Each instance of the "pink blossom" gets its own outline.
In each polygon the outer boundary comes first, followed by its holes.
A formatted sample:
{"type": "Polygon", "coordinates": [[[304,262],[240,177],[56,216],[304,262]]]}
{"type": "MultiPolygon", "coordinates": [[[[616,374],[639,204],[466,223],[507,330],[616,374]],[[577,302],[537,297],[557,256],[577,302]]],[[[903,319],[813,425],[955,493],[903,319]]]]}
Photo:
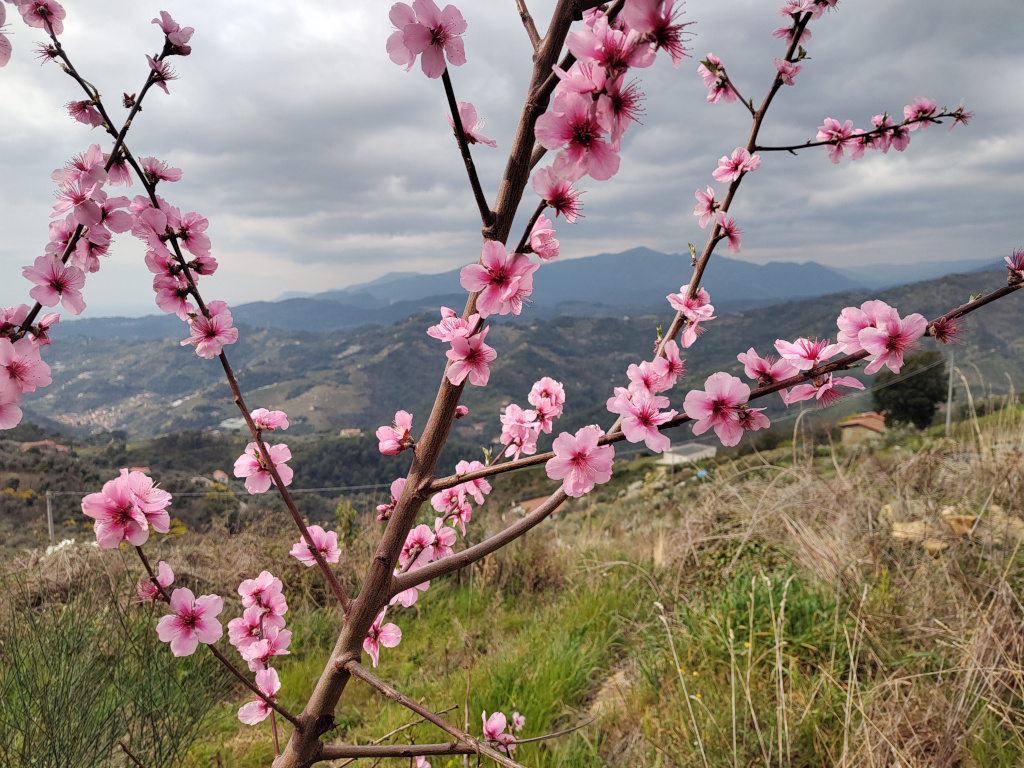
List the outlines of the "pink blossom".
{"type": "Polygon", "coordinates": [[[731,156],[722,156],[718,162],[718,167],[712,175],[718,182],[725,183],[739,179],[744,173],[754,171],[759,167],[761,160],[759,155],[751,155],[745,148],[739,147],[734,150],[731,156]]]}
{"type": "Polygon", "coordinates": [[[191,289],[186,279],[181,275],[170,276],[160,275],[153,279],[153,288],[156,293],[155,302],[160,309],[169,314],[175,314],[184,321],[188,321],[195,312],[195,307],[189,300],[191,296],[191,289]]]}
{"type": "Polygon", "coordinates": [[[1012,256],[1003,257],[1009,271],[1008,282],[1012,285],[1024,281],[1024,248],[1014,250],[1012,256]]]}
{"type": "MultiPolygon", "coordinates": [[[[270,714],[272,710],[263,698],[257,697],[251,701],[241,706],[238,712],[238,718],[243,724],[255,725],[266,719],[270,714]]],[[[277,671],[272,666],[258,671],[255,677],[255,685],[268,699],[276,700],[276,693],[280,690],[281,685],[277,671]]]]}
{"type": "Polygon", "coordinates": [[[828,340],[811,340],[802,337],[791,343],[781,339],[776,341],[775,348],[785,360],[789,361],[797,371],[806,371],[812,369],[841,351],[841,344],[830,344],[828,340]]]}
{"type": "Polygon", "coordinates": [[[863,303],[860,308],[848,307],[843,309],[837,323],[839,330],[837,337],[837,342],[841,347],[844,354],[856,353],[863,350],[858,336],[863,329],[874,326],[896,311],[891,306],[879,300],[871,300],[863,303]]]}
{"type": "Polygon", "coordinates": [[[264,408],[258,408],[251,412],[251,417],[258,429],[268,432],[276,429],[285,430],[290,426],[285,411],[275,410],[271,411],[264,408]]]}
{"type": "MultiPolygon", "coordinates": [[[[101,214],[100,226],[113,232],[122,233],[130,231],[133,221],[131,215],[126,212],[118,209],[127,207],[129,203],[128,197],[122,196],[111,198],[107,198],[105,193],[101,193],[97,200],[101,214]]],[[[90,228],[91,233],[94,228],[90,228]]]]}
{"type": "Polygon", "coordinates": [[[54,205],[51,217],[55,217],[67,211],[72,211],[78,224],[86,226],[100,223],[101,217],[100,209],[94,198],[100,186],[95,183],[88,184],[80,179],[75,179],[62,187],[57,197],[57,201],[54,205]]]}
{"type": "Polygon", "coordinates": [[[802,66],[785,60],[780,58],[775,58],[774,62],[783,83],[790,86],[794,85],[794,77],[802,70],[802,66]]]}
{"type": "Polygon", "coordinates": [[[841,125],[838,120],[831,118],[826,118],[823,125],[818,129],[816,140],[820,142],[833,142],[828,150],[830,159],[833,163],[838,164],[843,156],[844,148],[849,148],[851,152],[851,159],[856,159],[853,155],[854,147],[860,146],[859,154],[863,154],[863,142],[856,137],[852,127],[853,123],[850,119],[841,125]]]}
{"type": "Polygon", "coordinates": [[[543,261],[552,261],[558,258],[559,252],[559,241],[554,237],[555,231],[550,220],[541,214],[532,228],[529,239],[529,250],[537,255],[543,261]]]}
{"type": "Polygon", "coordinates": [[[0,388],[9,383],[21,393],[34,392],[37,386],[47,386],[52,382],[49,366],[41,360],[39,350],[29,338],[23,338],[14,342],[7,338],[0,336],[0,388]]]}
{"type": "Polygon", "coordinates": [[[611,478],[614,455],[613,445],[598,446],[598,440],[605,432],[595,425],[590,425],[582,428],[573,435],[563,431],[555,440],[553,444],[554,457],[547,461],[545,468],[549,478],[563,481],[563,489],[568,496],[580,497],[592,490],[596,484],[603,484],[611,478]]]}
{"type": "Polygon", "coordinates": [[[535,128],[536,138],[541,145],[550,150],[560,150],[553,164],[554,171],[568,179],[574,181],[588,174],[596,180],[608,180],[618,171],[620,159],[613,146],[601,136],[611,133],[611,116],[598,104],[598,109],[592,109],[593,101],[585,95],[571,92],[557,93],[548,112],[538,118],[535,128]]]}
{"type": "Polygon", "coordinates": [[[561,91],[565,91],[597,95],[604,91],[607,75],[605,68],[592,61],[577,61],[566,72],[556,65],[552,65],[552,70],[560,81],[558,87],[561,91]]]}
{"type": "Polygon", "coordinates": [[[190,321],[190,337],[180,342],[181,347],[190,344],[196,348],[196,354],[209,360],[222,353],[223,346],[235,343],[238,338],[238,330],[233,327],[232,315],[225,302],[221,301],[212,301],[206,306],[211,316],[199,315],[190,321]]]}
{"type": "Polygon", "coordinates": [[[205,233],[209,224],[208,220],[195,212],[189,212],[181,216],[177,215],[177,209],[172,209],[172,215],[168,217],[168,223],[175,231],[182,246],[195,256],[200,257],[210,256],[211,240],[205,233]]]}
{"type": "MultiPolygon", "coordinates": [[[[885,155],[892,144],[892,131],[883,131],[871,139],[870,146],[874,149],[881,150],[885,155]]],[[[891,128],[893,124],[890,118],[885,114],[880,114],[872,117],[872,123],[876,129],[883,128],[891,128]]]]}
{"type": "Polygon", "coordinates": [[[574,223],[579,214],[582,205],[578,200],[580,193],[572,187],[573,182],[559,175],[550,166],[539,169],[534,175],[532,182],[535,192],[545,201],[547,205],[555,210],[555,217],[562,213],[569,223],[574,223]]]}
{"type": "MultiPolygon", "coordinates": [[[[480,143],[493,148],[497,146],[497,142],[484,136],[481,132],[484,126],[484,120],[479,118],[475,106],[468,102],[458,102],[459,116],[468,144],[480,143]]],[[[446,115],[449,125],[454,129],[454,122],[451,116],[446,115]]]]}
{"type": "Polygon", "coordinates": [[[510,404],[505,408],[505,413],[500,416],[500,420],[503,426],[500,438],[501,444],[505,446],[504,455],[518,459],[521,454],[531,455],[535,453],[537,448],[536,442],[540,431],[540,426],[536,420],[536,413],[532,410],[524,410],[515,404],[510,404]]]}
{"type": "Polygon", "coordinates": [[[603,109],[611,117],[611,143],[614,150],[619,151],[621,139],[631,122],[640,122],[639,118],[645,113],[641,105],[645,97],[637,80],[625,83],[625,73],[606,82],[604,93],[598,99],[600,105],[599,109],[603,109]]]}
{"type": "Polygon", "coordinates": [[[758,355],[752,346],[746,353],[737,354],[738,361],[744,365],[745,374],[750,378],[758,382],[759,386],[767,386],[776,382],[790,378],[798,373],[796,368],[784,359],[775,360],[772,356],[762,358],[758,355]]]}
{"type": "Polygon", "coordinates": [[[287,605],[282,592],[283,588],[282,581],[264,569],[255,579],[247,579],[241,582],[238,589],[243,607],[256,606],[275,615],[280,616],[287,612],[287,605]]]}
{"type": "Polygon", "coordinates": [[[154,18],[151,23],[159,25],[171,47],[170,55],[188,56],[191,52],[191,47],[187,45],[194,32],[193,28],[179,26],[166,11],[160,11],[160,19],[154,18]]]}
{"type": "Polygon", "coordinates": [[[445,526],[445,522],[444,518],[435,518],[435,522],[432,541],[426,553],[426,557],[430,560],[436,560],[454,554],[452,546],[456,540],[456,534],[454,530],[445,526]]]}
{"type": "Polygon", "coordinates": [[[699,225],[703,230],[714,217],[718,204],[715,199],[714,192],[710,186],[706,186],[706,193],[699,190],[695,191],[695,196],[698,202],[694,209],[694,215],[699,217],[699,225]]]}
{"type": "Polygon", "coordinates": [[[182,177],[182,173],[181,169],[170,167],[166,162],[161,161],[154,157],[144,157],[139,160],[140,166],[146,173],[149,179],[152,183],[156,183],[160,181],[167,181],[174,182],[179,181],[182,177]]]}
{"type": "Polygon", "coordinates": [[[75,266],[67,266],[53,256],[45,255],[36,258],[32,267],[23,267],[23,276],[36,285],[30,290],[29,295],[43,306],[50,307],[60,302],[69,312],[76,315],[80,314],[86,306],[80,290],[85,284],[85,274],[75,266]]]}
{"type": "Polygon", "coordinates": [[[65,105],[68,110],[70,116],[78,122],[96,127],[102,125],[104,121],[102,116],[98,110],[94,106],[92,101],[72,101],[65,105]]]}
{"type": "Polygon", "coordinates": [[[376,431],[376,436],[379,442],[379,451],[385,455],[396,455],[407,448],[414,447],[415,443],[411,436],[412,414],[400,409],[395,415],[392,426],[381,426],[376,431]]]}
{"type": "Polygon", "coordinates": [[[435,533],[424,523],[413,528],[408,534],[399,557],[398,564],[402,570],[407,570],[421,566],[429,562],[435,533]]]}
{"type": "Polygon", "coordinates": [[[653,43],[656,50],[667,50],[674,66],[678,68],[682,60],[686,56],[683,36],[689,23],[677,23],[677,15],[673,10],[674,0],[627,0],[619,17],[629,28],[638,32],[653,43]]]}
{"type": "MultiPolygon", "coordinates": [[[[772,31],[772,36],[779,40],[784,39],[788,45],[792,43],[795,37],[796,29],[796,25],[789,27],[781,27],[772,31]]],[[[800,36],[799,44],[803,44],[812,37],[811,31],[806,25],[800,36]]]]}
{"type": "Polygon", "coordinates": [[[923,335],[927,326],[927,320],[920,314],[912,314],[901,320],[895,311],[883,319],[879,319],[878,326],[865,328],[857,334],[861,345],[869,354],[869,364],[865,369],[865,374],[872,375],[884,366],[894,373],[898,373],[903,365],[903,353],[917,349],[916,343],[923,335]]]}
{"type": "Polygon", "coordinates": [[[717,222],[721,229],[721,236],[727,240],[727,245],[729,252],[736,254],[740,252],[742,229],[737,226],[735,219],[726,219],[726,214],[721,210],[716,214],[717,222]]]}
{"type": "Polygon", "coordinates": [[[965,334],[965,330],[957,319],[949,319],[942,317],[932,322],[929,326],[929,333],[938,341],[944,344],[955,343],[962,343],[965,334]]]}
{"type": "Polygon", "coordinates": [[[6,382],[0,381],[0,429],[10,429],[19,424],[23,416],[21,408],[17,405],[21,396],[21,391],[14,386],[6,382]]]}
{"type": "MultiPolygon", "coordinates": [[[[228,628],[229,642],[241,651],[261,639],[261,633],[268,631],[278,631],[284,629],[285,621],[281,616],[267,611],[259,605],[254,604],[244,609],[242,617],[236,618],[228,622],[228,628]]],[[[283,602],[283,596],[277,597],[283,602]]]]}
{"type": "Polygon", "coordinates": [[[516,746],[516,738],[510,733],[506,733],[507,722],[506,716],[500,712],[494,712],[489,719],[484,710],[482,714],[484,738],[489,741],[498,743],[498,747],[499,751],[510,752],[514,750],[516,746]]]}
{"type": "MultiPolygon", "coordinates": [[[[341,551],[337,543],[337,533],[333,531],[326,532],[320,525],[309,525],[308,531],[315,547],[327,563],[337,563],[340,559],[341,551]]],[[[308,567],[318,564],[316,560],[304,538],[292,546],[289,554],[308,567]]]]}
{"type": "Polygon", "coordinates": [[[706,289],[700,287],[692,299],[687,296],[689,286],[681,286],[679,294],[671,294],[666,297],[672,307],[683,314],[686,319],[696,323],[715,319],[714,308],[710,303],[710,296],[706,289]]]}
{"type": "Polygon", "coordinates": [[[38,320],[31,335],[36,344],[40,346],[46,346],[52,344],[48,334],[51,327],[58,324],[60,319],[59,313],[47,313],[38,320]]]}
{"type": "Polygon", "coordinates": [[[751,389],[738,378],[723,372],[717,372],[706,379],[704,390],[692,390],[686,396],[684,403],[684,410],[689,417],[695,420],[693,431],[695,435],[702,434],[713,426],[717,435],[724,445],[731,446],[738,444],[744,431],[739,422],[740,407],[748,401],[751,389]]]}
{"type": "Polygon", "coordinates": [[[465,337],[471,335],[477,327],[480,317],[478,313],[471,314],[468,319],[464,319],[449,307],[441,306],[440,311],[442,319],[440,323],[427,329],[427,335],[445,342],[450,342],[457,337],[465,337]]]}
{"type": "Polygon", "coordinates": [[[816,398],[822,407],[828,407],[846,394],[839,391],[838,387],[843,387],[864,390],[864,385],[854,377],[835,377],[832,373],[824,376],[816,377],[810,382],[795,386],[790,390],[782,390],[779,394],[787,405],[797,402],[816,398]]]}
{"type": "Polygon", "coordinates": [[[173,570],[163,561],[159,561],[156,579],[157,585],[147,576],[143,576],[138,582],[136,595],[131,602],[155,604],[160,597],[160,588],[165,590],[173,583],[174,577],[173,570]]]}
{"type": "Polygon", "coordinates": [[[669,405],[669,398],[657,395],[645,389],[631,391],[616,387],[617,396],[608,400],[607,405],[609,411],[623,416],[621,428],[627,440],[634,443],[644,441],[649,449],[656,453],[661,453],[671,445],[670,439],[659,431],[659,427],[677,415],[675,410],[661,411],[669,405]]]}
{"type": "MultiPolygon", "coordinates": [[[[0,31],[0,67],[6,66],[10,60],[12,52],[12,46],[7,36],[0,31]]],[[[6,10],[4,6],[0,5],[0,28],[3,27],[6,17],[6,10]]]]}
{"type": "Polygon", "coordinates": [[[28,26],[45,30],[52,29],[53,34],[59,36],[63,31],[63,21],[67,15],[64,8],[54,0],[17,0],[17,8],[28,26]]]}
{"type": "Polygon", "coordinates": [[[912,122],[907,126],[908,130],[912,132],[920,128],[925,131],[933,121],[929,119],[933,116],[936,110],[937,105],[935,100],[920,97],[915,99],[912,103],[904,107],[903,111],[905,119],[912,122]]]}
{"type": "Polygon", "coordinates": [[[163,642],[169,642],[172,653],[175,657],[187,656],[194,653],[199,643],[211,644],[219,640],[223,633],[223,628],[215,617],[222,611],[222,599],[215,595],[204,595],[196,599],[188,588],[178,588],[172,594],[170,600],[171,614],[160,619],[156,628],[159,639],[163,642]]]}
{"type": "Polygon", "coordinates": [[[468,407],[464,405],[457,405],[453,416],[456,420],[464,418],[468,415],[469,411],[468,407]]]}
{"type": "MultiPolygon", "coordinates": [[[[486,478],[481,477],[474,480],[468,481],[460,484],[457,488],[464,490],[466,494],[472,496],[477,504],[483,504],[485,500],[485,495],[491,492],[492,487],[486,478]]],[[[477,471],[484,468],[484,465],[478,461],[467,462],[463,460],[457,463],[455,470],[456,475],[462,475],[477,471]]]]}
{"type": "Polygon", "coordinates": [[[534,383],[528,396],[528,402],[533,405],[539,406],[542,400],[546,400],[556,406],[562,406],[565,402],[565,393],[563,385],[559,382],[549,377],[545,376],[534,383]]]}
{"type": "MultiPolygon", "coordinates": [[[[250,494],[264,493],[276,482],[268,468],[264,465],[263,460],[256,442],[250,442],[243,453],[234,463],[234,477],[239,478],[245,478],[245,487],[250,494]]],[[[284,463],[292,458],[290,451],[285,444],[266,446],[270,459],[277,471],[284,486],[290,485],[293,478],[293,470],[284,463]]]]}
{"type": "Polygon", "coordinates": [[[262,637],[254,642],[239,648],[240,655],[248,664],[250,671],[256,672],[266,667],[272,657],[280,655],[291,655],[288,649],[293,633],[289,630],[270,628],[264,622],[262,637]]]}
{"type": "MultiPolygon", "coordinates": [[[[108,171],[108,184],[111,186],[120,186],[131,187],[133,184],[132,170],[123,156],[120,155],[115,158],[108,171]]],[[[110,155],[104,155],[105,162],[110,159],[110,155]]]]}
{"type": "Polygon", "coordinates": [[[507,253],[503,244],[494,240],[487,240],[483,245],[479,264],[469,264],[460,271],[460,282],[462,287],[471,292],[480,292],[476,303],[480,316],[485,318],[492,314],[509,314],[520,315],[524,299],[533,293],[533,274],[540,266],[532,263],[523,253],[507,253]]]}
{"type": "Polygon", "coordinates": [[[417,55],[421,55],[421,68],[429,78],[439,78],[446,69],[445,57],[453,66],[460,66],[466,62],[463,41],[460,36],[465,32],[467,25],[460,12],[453,5],[447,5],[442,12],[432,0],[415,0],[411,8],[403,3],[397,3],[392,7],[390,16],[398,31],[392,34],[387,43],[387,49],[392,60],[399,65],[406,65],[410,69],[417,55]]]}
{"type": "Polygon", "coordinates": [[[686,366],[685,362],[680,356],[679,351],[679,347],[674,340],[670,340],[665,344],[664,351],[664,359],[666,364],[663,373],[665,390],[670,389],[675,386],[677,380],[685,374],[686,366]]]}
{"type": "Polygon", "coordinates": [[[464,536],[465,534],[465,523],[472,519],[472,507],[466,498],[468,491],[463,483],[452,488],[446,489],[435,495],[431,498],[431,503],[434,509],[443,515],[446,520],[450,518],[459,524],[464,536]]]}
{"type": "Polygon", "coordinates": [[[14,306],[5,308],[0,308],[0,335],[6,335],[20,327],[26,321],[29,311],[29,306],[24,304],[14,306]]]}
{"type": "Polygon", "coordinates": [[[389,519],[396,506],[404,488],[406,478],[402,477],[393,481],[390,488],[390,503],[379,505],[377,507],[378,515],[377,520],[382,521],[389,519]]]}
{"type": "Polygon", "coordinates": [[[167,82],[177,79],[177,75],[167,62],[163,60],[157,61],[147,54],[146,58],[152,71],[151,76],[152,81],[169,95],[169,91],[166,85],[167,82]]]}
{"type": "Polygon", "coordinates": [[[627,370],[627,375],[630,380],[629,391],[634,392],[644,391],[655,394],[668,388],[666,382],[667,362],[662,358],[658,358],[654,361],[644,361],[639,364],[630,364],[627,370]]]}
{"type": "Polygon", "coordinates": [[[490,364],[497,356],[493,348],[484,343],[489,327],[485,327],[481,332],[467,338],[456,338],[451,341],[451,348],[446,353],[447,358],[452,361],[445,372],[450,383],[455,386],[461,385],[468,375],[470,383],[476,386],[486,386],[490,373],[490,364]]]}
{"type": "Polygon", "coordinates": [[[147,521],[157,532],[166,533],[170,530],[170,517],[166,509],[171,503],[173,495],[154,485],[153,480],[142,472],[125,469],[120,469],[120,479],[127,487],[131,493],[138,508],[144,515],[147,521]]]}
{"type": "Polygon", "coordinates": [[[614,78],[629,68],[644,68],[650,66],[655,58],[655,53],[641,37],[640,33],[634,30],[626,31],[614,28],[603,14],[592,16],[592,23],[570,33],[567,37],[566,43],[570,53],[583,62],[593,61],[605,69],[614,78]]]}
{"type": "Polygon", "coordinates": [[[707,98],[708,103],[716,103],[723,98],[728,104],[736,101],[737,95],[729,83],[721,66],[721,60],[710,52],[698,67],[698,71],[709,91],[707,98]]]}
{"type": "MultiPolygon", "coordinates": [[[[425,581],[407,589],[399,592],[394,595],[389,602],[389,605],[401,604],[404,607],[408,608],[416,603],[420,592],[424,592],[429,589],[430,581],[425,581]]],[[[401,572],[399,568],[395,570],[396,575],[401,572]]]]}
{"type": "Polygon", "coordinates": [[[391,648],[395,647],[401,642],[402,636],[400,628],[392,623],[380,626],[387,608],[380,611],[369,630],[367,636],[363,642],[363,648],[370,655],[373,667],[378,666],[380,646],[391,648]]]}
{"type": "MultiPolygon", "coordinates": [[[[525,724],[526,719],[518,711],[514,711],[512,716],[513,730],[516,732],[521,732],[525,724]]],[[[670,2],[672,0],[667,0],[670,2]]]]}

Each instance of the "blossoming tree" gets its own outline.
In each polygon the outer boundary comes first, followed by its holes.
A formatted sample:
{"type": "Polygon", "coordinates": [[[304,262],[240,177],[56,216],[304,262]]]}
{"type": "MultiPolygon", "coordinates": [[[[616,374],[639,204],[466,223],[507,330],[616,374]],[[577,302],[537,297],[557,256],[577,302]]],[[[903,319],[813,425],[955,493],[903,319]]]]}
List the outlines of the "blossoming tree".
{"type": "MultiPolygon", "coordinates": [[[[700,252],[691,245],[693,275],[686,286],[666,286],[667,309],[675,311],[651,358],[630,365],[606,402],[613,421],[554,436],[552,452],[537,453],[540,434],[552,434],[567,404],[563,384],[545,375],[525,394],[529,408],[510,403],[501,415],[501,450],[458,462],[453,475],[439,476],[438,458],[454,421],[468,413],[459,400],[466,386],[487,386],[498,350],[486,343],[492,317],[525,313],[536,280],[560,251],[554,221],[577,222],[581,184],[613,182],[622,162],[622,137],[637,120],[643,95],[633,74],[666,57],[678,68],[687,58],[688,29],[672,0],[558,0],[543,36],[523,0],[516,2],[533,54],[529,88],[496,196],[490,201],[472,158],[476,144],[492,148],[472,103],[457,99],[451,68],[467,65],[462,38],[469,26],[459,9],[425,0],[392,5],[387,53],[395,64],[441,81],[455,141],[477,206],[484,235],[479,257],[460,272],[468,297],[462,313],[442,306],[439,321],[424,332],[445,345],[448,364],[418,437],[413,415],[402,410],[376,431],[382,455],[412,454],[410,470],[391,484],[390,500],[376,509],[386,526],[357,595],[347,594],[332,567],[340,558],[337,533],[304,522],[289,494],[291,454],[286,444],[268,439],[290,425],[284,412],[248,407],[225,350],[239,339],[226,303],[203,298],[198,283],[218,270],[204,216],[182,211],[162,195],[183,171],[130,150],[126,135],[154,86],[168,94],[174,56],[189,56],[193,28],[180,26],[166,11],[153,20],[163,34],[162,49],[147,59],[146,77],[137,94],[124,97],[125,119],[119,122],[61,44],[66,11],[54,0],[7,0],[27,24],[45,36],[37,54],[58,66],[79,85],[85,97],[66,106],[74,120],[109,134],[108,144],[94,143],[52,175],[59,191],[45,251],[22,270],[34,303],[0,310],[0,428],[18,424],[22,396],[52,382],[41,354],[60,315],[43,311],[60,304],[73,315],[84,311],[83,287],[112,246],[113,234],[130,233],[144,243],[157,306],[185,322],[182,345],[219,364],[253,439],[233,467],[251,494],[277,489],[296,526],[298,539],[289,553],[306,566],[320,569],[346,619],[323,671],[302,712],[288,712],[277,700],[282,685],[275,667],[289,651],[286,585],[267,570],[238,585],[243,613],[227,622],[228,650],[221,650],[223,598],[175,587],[170,563],[151,564],[144,548],[151,530],[167,532],[172,497],[141,472],[125,470],[82,501],[101,548],[135,547],[143,569],[136,601],[166,603],[169,611],[153,628],[176,657],[208,649],[248,687],[254,697],[237,711],[243,724],[272,719],[276,768],[299,768],[339,758],[408,756],[422,768],[433,755],[478,754],[509,767],[526,720],[517,712],[481,711],[481,728],[475,736],[388,685],[372,672],[394,648],[414,625],[401,610],[429,597],[429,582],[475,563],[541,524],[567,497],[581,497],[611,478],[616,443],[627,440],[659,453],[670,444],[663,430],[690,422],[695,435],[713,430],[724,445],[736,445],[746,433],[770,427],[769,417],[752,402],[778,392],[787,405],[809,399],[829,404],[862,382],[843,373],[866,361],[865,373],[900,370],[904,356],[926,334],[946,343],[956,335],[960,317],[1018,290],[1024,282],[1024,250],[1007,257],[1008,283],[932,320],[873,300],[841,312],[833,341],[823,318],[822,339],[779,340],[768,357],[751,348],[736,355],[751,383],[721,371],[676,396],[685,373],[684,354],[717,317],[701,278],[719,243],[739,253],[742,231],[731,211],[746,175],[759,171],[764,153],[822,149],[835,164],[873,152],[906,151],[914,133],[936,123],[966,124],[972,115],[921,97],[902,109],[902,120],[883,109],[863,130],[828,116],[812,140],[788,146],[765,146],[760,133],[777,93],[799,81],[811,29],[838,0],[788,0],[779,11],[785,23],[771,33],[779,40],[769,86],[759,104],[743,95],[720,57],[709,53],[696,69],[708,89],[707,102],[732,104],[750,114],[746,143],[725,152],[709,176],[725,189],[707,185],[695,192],[697,224],[708,233],[700,252]],[[338,703],[353,677],[432,723],[453,740],[409,746],[326,744],[338,703]],[[509,527],[473,547],[458,544],[498,474],[541,464],[556,485],[546,501],[509,527]],[[511,230],[522,206],[533,210],[521,234],[511,230]],[[138,182],[141,193],[130,199],[111,192],[138,182]],[[287,741],[278,736],[278,719],[292,726],[287,741]]],[[[10,40],[0,33],[0,66],[11,57],[10,40]]]]}

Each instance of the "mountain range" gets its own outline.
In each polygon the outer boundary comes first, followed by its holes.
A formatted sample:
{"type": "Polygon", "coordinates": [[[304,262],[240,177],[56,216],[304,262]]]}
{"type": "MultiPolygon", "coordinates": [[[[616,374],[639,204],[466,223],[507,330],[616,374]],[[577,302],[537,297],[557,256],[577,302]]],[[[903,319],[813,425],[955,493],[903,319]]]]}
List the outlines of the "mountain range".
{"type": "MultiPolygon", "coordinates": [[[[520,319],[524,322],[561,317],[614,317],[663,311],[667,292],[678,289],[691,273],[690,256],[665,254],[644,248],[543,264],[536,276],[532,303],[520,319]]],[[[459,269],[439,274],[392,273],[362,285],[310,295],[287,294],[281,300],[232,306],[234,321],[254,327],[290,330],[347,330],[370,324],[389,325],[421,312],[436,312],[441,305],[462,309],[466,294],[459,284],[459,269]]],[[[702,285],[709,291],[718,312],[741,311],[798,299],[860,289],[872,289],[995,266],[992,259],[911,265],[869,265],[840,270],[815,263],[774,262],[758,265],[718,256],[708,265],[702,285]]],[[[88,318],[58,325],[54,337],[83,336],[132,340],[170,338],[182,334],[183,325],[174,317],[158,315],[135,318],[88,318]]]]}

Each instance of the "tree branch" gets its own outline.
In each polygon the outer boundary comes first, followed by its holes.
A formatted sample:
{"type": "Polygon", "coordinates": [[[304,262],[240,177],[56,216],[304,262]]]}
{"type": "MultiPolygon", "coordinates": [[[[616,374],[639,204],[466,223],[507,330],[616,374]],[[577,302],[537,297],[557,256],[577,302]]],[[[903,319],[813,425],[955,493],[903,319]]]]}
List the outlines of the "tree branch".
{"type": "Polygon", "coordinates": [[[522,21],[535,53],[536,53],[541,44],[541,40],[532,17],[526,5],[525,0],[516,0],[517,8],[522,21]]]}
{"type": "Polygon", "coordinates": [[[374,674],[357,662],[351,661],[344,665],[348,671],[382,693],[388,698],[410,709],[462,742],[474,748],[474,754],[484,755],[507,768],[525,768],[509,757],[452,725],[428,709],[407,697],[375,676],[374,674]]]}
{"type": "Polygon", "coordinates": [[[453,743],[419,744],[365,745],[325,745],[320,756],[321,760],[341,759],[401,757],[409,757],[439,755],[472,754],[477,754],[478,750],[470,745],[452,742],[453,743]]]}
{"type": "Polygon", "coordinates": [[[493,223],[495,216],[486,200],[469,147],[467,136],[459,113],[458,106],[447,67],[442,74],[442,79],[452,118],[458,143],[469,178],[473,193],[477,204],[484,228],[490,227],[493,223]]]}

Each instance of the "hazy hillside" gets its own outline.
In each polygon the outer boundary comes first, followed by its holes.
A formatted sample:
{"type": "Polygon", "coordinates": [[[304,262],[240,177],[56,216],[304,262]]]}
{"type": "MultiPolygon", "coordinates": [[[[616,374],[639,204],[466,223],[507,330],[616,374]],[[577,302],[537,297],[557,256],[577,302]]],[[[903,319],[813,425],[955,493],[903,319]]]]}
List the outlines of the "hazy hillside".
{"type": "MultiPolygon", "coordinates": [[[[305,332],[247,329],[229,351],[250,407],[269,406],[287,409],[299,431],[332,430],[349,427],[372,428],[388,421],[398,407],[424,418],[431,404],[444,367],[444,345],[426,336],[424,328],[436,321],[436,315],[419,315],[389,327],[368,327],[346,332],[305,332]]],[[[130,341],[73,337],[58,340],[46,355],[53,369],[54,384],[24,399],[29,419],[38,414],[70,427],[90,431],[121,429],[140,436],[214,427],[238,415],[218,365],[198,358],[190,348],[180,348],[175,339],[130,341]]],[[[610,318],[562,318],[515,324],[495,323],[488,340],[499,352],[488,388],[469,387],[464,400],[472,415],[456,425],[456,435],[475,441],[490,439],[498,430],[497,412],[505,402],[523,402],[533,380],[547,374],[564,381],[569,399],[563,429],[605,419],[604,404],[614,385],[624,383],[627,364],[650,355],[658,325],[669,322],[669,311],[657,315],[610,318]]],[[[777,337],[835,336],[834,320],[842,308],[869,298],[865,292],[848,292],[719,316],[688,355],[689,377],[697,383],[714,370],[740,370],[735,355],[753,345],[765,353],[777,337]]],[[[1024,381],[1024,306],[1016,295],[971,316],[966,346],[957,349],[957,365],[978,368],[989,386],[1005,390],[1007,371],[1018,382],[1024,381]]],[[[1005,270],[947,277],[874,294],[898,306],[903,313],[918,311],[932,317],[1004,282],[1005,270]]],[[[678,408],[682,390],[672,400],[678,408]]]]}

